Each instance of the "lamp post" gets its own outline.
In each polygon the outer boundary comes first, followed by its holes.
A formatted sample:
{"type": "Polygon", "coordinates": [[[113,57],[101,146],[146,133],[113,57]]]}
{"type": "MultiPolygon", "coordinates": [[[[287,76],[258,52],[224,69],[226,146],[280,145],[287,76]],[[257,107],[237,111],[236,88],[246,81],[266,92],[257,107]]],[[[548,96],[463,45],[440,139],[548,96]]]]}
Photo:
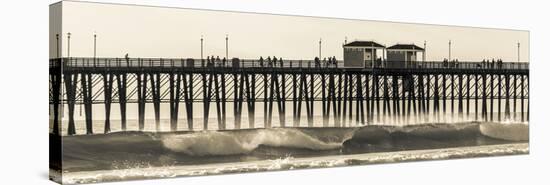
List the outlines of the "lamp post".
{"type": "Polygon", "coordinates": [[[321,55],[322,57],[321,53],[322,55],[321,51],[322,53],[322,38],[320,38],[319,41],[319,60],[321,60],[321,55]]]}
{"type": "Polygon", "coordinates": [[[201,40],[200,38],[201,44],[201,62],[203,59],[203,35],[201,35],[201,40]]]}
{"type": "Polygon", "coordinates": [[[451,58],[451,40],[449,40],[449,44],[448,42],[449,46],[448,51],[449,49],[448,54],[448,59],[450,62],[451,58]]]}
{"type": "Polygon", "coordinates": [[[518,47],[517,52],[517,57],[518,59],[517,60],[519,64],[520,60],[520,44],[518,41],[517,45],[517,49],[518,47]]]}
{"type": "Polygon", "coordinates": [[[93,34],[94,38],[94,62],[96,59],[96,47],[97,49],[96,45],[97,47],[96,42],[97,38],[97,35],[94,31],[94,36],[93,34]]]}
{"type": "Polygon", "coordinates": [[[226,33],[226,39],[225,37],[226,45],[226,59],[228,59],[228,36],[226,33]]]}
{"type": "Polygon", "coordinates": [[[426,41],[424,41],[424,46],[423,57],[422,58],[423,62],[425,62],[426,56],[426,41]]]}
{"type": "Polygon", "coordinates": [[[60,55],[59,50],[59,34],[56,34],[56,54],[57,58],[61,57],[58,55],[60,55]]]}
{"type": "Polygon", "coordinates": [[[71,34],[69,31],[67,34],[68,42],[67,40],[68,45],[67,46],[67,56],[69,59],[70,55],[70,42],[71,34]]]}

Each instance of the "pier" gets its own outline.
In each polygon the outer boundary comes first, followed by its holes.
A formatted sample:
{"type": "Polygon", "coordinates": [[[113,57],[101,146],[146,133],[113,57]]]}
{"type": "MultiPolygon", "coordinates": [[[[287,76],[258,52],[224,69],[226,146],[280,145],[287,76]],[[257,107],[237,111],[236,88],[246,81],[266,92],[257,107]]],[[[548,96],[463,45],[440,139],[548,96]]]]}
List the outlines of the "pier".
{"type": "Polygon", "coordinates": [[[393,66],[382,63],[360,68],[343,68],[343,60],[332,64],[321,64],[308,60],[285,60],[268,64],[257,60],[237,59],[212,64],[200,59],[126,58],[50,58],[50,84],[49,101],[53,114],[53,134],[60,134],[61,111],[65,105],[68,113],[67,135],[75,135],[75,107],[79,105],[83,106],[87,134],[94,134],[92,121],[93,105],[98,104],[104,105],[105,116],[104,133],[111,132],[111,105],[119,103],[121,126],[122,130],[127,130],[127,104],[137,104],[139,130],[143,130],[145,122],[145,104],[152,104],[155,117],[155,128],[159,131],[160,124],[161,104],[169,104],[170,126],[171,131],[183,130],[178,127],[180,105],[184,106],[188,129],[192,130],[196,124],[202,124],[202,129],[208,129],[208,121],[210,110],[215,109],[219,130],[227,129],[227,124],[234,124],[232,128],[239,129],[243,120],[248,118],[248,128],[254,128],[256,105],[263,105],[264,128],[272,128],[273,112],[277,113],[281,127],[313,126],[314,110],[321,111],[324,127],[344,127],[347,119],[366,125],[387,118],[404,121],[428,115],[436,116],[441,113],[459,117],[475,114],[475,120],[484,121],[502,121],[519,114],[518,120],[529,121],[529,63],[504,62],[500,65],[477,62],[461,62],[451,65],[445,62],[417,62],[413,65],[403,66],[393,66]],[[202,123],[192,118],[195,110],[203,113],[202,123]],[[197,110],[193,107],[194,103],[202,103],[202,110],[197,110]],[[292,120],[286,120],[287,111],[292,111],[292,120]],[[307,123],[300,123],[302,115],[306,117],[307,123]],[[242,111],[247,111],[247,118],[243,118],[242,111]],[[230,112],[226,106],[233,106],[230,112]],[[314,102],[322,104],[314,107],[314,102]]]}

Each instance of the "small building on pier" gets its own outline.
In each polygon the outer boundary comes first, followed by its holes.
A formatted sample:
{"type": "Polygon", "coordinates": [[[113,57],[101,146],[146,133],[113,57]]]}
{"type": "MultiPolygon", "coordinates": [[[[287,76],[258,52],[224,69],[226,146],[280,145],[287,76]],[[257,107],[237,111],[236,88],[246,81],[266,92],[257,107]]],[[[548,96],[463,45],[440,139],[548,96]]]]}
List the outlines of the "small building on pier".
{"type": "Polygon", "coordinates": [[[415,65],[417,60],[417,54],[420,52],[424,53],[424,48],[419,47],[414,44],[397,44],[387,48],[387,67],[406,67],[415,65]]]}
{"type": "Polygon", "coordinates": [[[356,68],[360,68],[369,67],[373,65],[380,65],[382,60],[377,58],[377,50],[386,48],[384,46],[373,41],[354,41],[343,45],[344,55],[343,56],[344,62],[344,67],[356,68]]]}

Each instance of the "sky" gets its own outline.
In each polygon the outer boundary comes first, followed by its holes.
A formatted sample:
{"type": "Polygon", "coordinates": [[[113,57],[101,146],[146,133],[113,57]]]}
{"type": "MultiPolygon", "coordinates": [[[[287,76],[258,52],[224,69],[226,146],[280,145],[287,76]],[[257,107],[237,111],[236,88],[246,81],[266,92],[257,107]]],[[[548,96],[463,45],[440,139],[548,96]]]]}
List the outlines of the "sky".
{"type": "Polygon", "coordinates": [[[426,41],[426,60],[438,61],[448,57],[449,39],[452,43],[452,59],[463,61],[479,61],[483,59],[500,58],[507,62],[518,62],[518,42],[521,46],[519,52],[521,62],[529,62],[529,31],[418,24],[312,17],[204,10],[177,8],[65,1],[50,6],[50,10],[61,9],[61,14],[50,12],[50,57],[56,57],[55,34],[60,34],[61,55],[67,57],[67,33],[71,32],[70,49],[70,57],[93,57],[94,45],[93,35],[97,33],[97,57],[123,57],[127,52],[130,57],[179,58],[200,58],[201,36],[204,40],[204,55],[225,56],[225,36],[229,38],[229,57],[256,59],[262,56],[277,56],[285,59],[310,60],[319,55],[319,40],[322,39],[322,57],[334,56],[342,60],[343,51],[342,46],[346,38],[349,43],[355,40],[371,40],[387,46],[399,43],[406,44],[415,44],[422,47],[426,41]],[[57,17],[62,17],[60,21],[57,17]]]}

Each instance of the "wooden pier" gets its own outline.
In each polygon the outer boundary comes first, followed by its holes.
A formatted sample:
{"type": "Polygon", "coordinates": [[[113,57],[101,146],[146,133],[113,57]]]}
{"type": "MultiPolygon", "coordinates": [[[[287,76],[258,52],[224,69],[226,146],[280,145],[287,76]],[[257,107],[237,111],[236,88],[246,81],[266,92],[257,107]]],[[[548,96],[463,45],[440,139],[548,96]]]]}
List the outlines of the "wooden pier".
{"type": "Polygon", "coordinates": [[[180,104],[184,106],[188,129],[195,129],[194,111],[203,112],[203,129],[208,129],[209,110],[215,108],[219,130],[226,129],[229,122],[236,129],[241,128],[243,108],[248,112],[248,128],[254,128],[256,106],[259,102],[263,105],[264,128],[272,127],[273,112],[277,111],[281,127],[305,126],[300,123],[301,116],[307,116],[307,126],[313,126],[314,111],[320,109],[324,126],[346,127],[346,120],[353,120],[364,125],[385,119],[401,120],[403,123],[412,118],[419,119],[426,115],[437,116],[441,114],[462,117],[475,113],[475,119],[481,121],[501,121],[507,119],[512,115],[520,114],[519,120],[528,121],[529,76],[528,63],[518,63],[506,62],[497,66],[479,62],[462,62],[452,66],[442,62],[417,62],[414,66],[400,67],[373,66],[365,68],[346,68],[338,66],[341,62],[329,65],[325,64],[319,65],[312,61],[285,60],[267,65],[256,60],[243,60],[235,59],[221,63],[209,63],[201,59],[103,58],[59,58],[50,60],[50,103],[53,115],[53,133],[60,134],[60,115],[65,105],[68,116],[67,135],[75,135],[75,105],[83,105],[87,134],[93,134],[92,104],[101,104],[105,106],[105,116],[104,133],[111,131],[111,105],[118,103],[120,108],[121,130],[127,130],[127,104],[137,104],[139,129],[143,130],[145,126],[145,104],[152,104],[155,118],[155,128],[159,131],[160,125],[161,104],[170,104],[170,129],[173,131],[182,130],[177,127],[179,119],[180,104]],[[286,120],[287,106],[292,105],[292,120],[286,120]],[[193,103],[203,103],[202,110],[193,110],[193,103]],[[473,112],[469,109],[471,101],[475,104],[473,112]],[[314,102],[320,102],[322,106],[314,106],[314,102]],[[228,111],[227,106],[232,106],[232,112],[228,111]],[[304,107],[306,114],[302,115],[304,107]]]}

